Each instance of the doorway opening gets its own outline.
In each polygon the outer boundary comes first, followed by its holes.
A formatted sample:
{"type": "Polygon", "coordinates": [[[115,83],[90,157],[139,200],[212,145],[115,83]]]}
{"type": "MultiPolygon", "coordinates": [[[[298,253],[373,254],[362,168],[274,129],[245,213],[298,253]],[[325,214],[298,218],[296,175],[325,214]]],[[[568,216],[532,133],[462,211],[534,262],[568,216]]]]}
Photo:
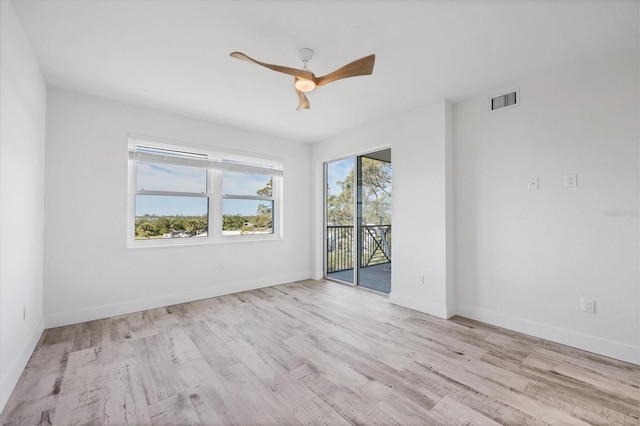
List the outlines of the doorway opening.
{"type": "Polygon", "coordinates": [[[391,149],[384,150],[325,163],[325,182],[326,186],[325,207],[325,277],[331,279],[357,285],[388,294],[391,290],[391,212],[392,182],[391,149]]]}

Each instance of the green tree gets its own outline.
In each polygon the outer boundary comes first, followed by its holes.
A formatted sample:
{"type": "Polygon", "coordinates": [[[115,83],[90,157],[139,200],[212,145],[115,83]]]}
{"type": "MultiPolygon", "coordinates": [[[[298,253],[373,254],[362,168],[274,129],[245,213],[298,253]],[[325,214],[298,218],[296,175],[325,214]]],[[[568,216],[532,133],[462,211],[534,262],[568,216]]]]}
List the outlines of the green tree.
{"type": "Polygon", "coordinates": [[[363,210],[363,222],[366,224],[386,225],[391,223],[391,190],[392,186],[391,165],[392,164],[372,159],[362,158],[362,188],[363,210]]]}
{"type": "Polygon", "coordinates": [[[136,228],[136,237],[143,239],[147,239],[151,236],[156,234],[156,230],[154,226],[151,222],[146,221],[142,221],[136,228]]]}
{"type": "MultiPolygon", "coordinates": [[[[271,217],[272,211],[272,203],[268,202],[258,204],[257,213],[260,216],[267,216],[271,217]]],[[[263,188],[257,191],[256,190],[257,195],[265,197],[272,197],[273,191],[272,184],[273,178],[270,178],[269,180],[263,188]]]]}
{"type": "MultiPolygon", "coordinates": [[[[392,173],[391,164],[373,159],[362,158],[362,212],[364,224],[390,224],[391,218],[392,173]]],[[[329,224],[339,226],[348,226],[353,224],[354,191],[353,186],[355,170],[353,167],[344,180],[336,182],[341,188],[340,194],[327,194],[327,219],[329,224]]]]}
{"type": "Polygon", "coordinates": [[[197,229],[198,228],[197,224],[197,220],[193,218],[190,218],[184,222],[184,229],[185,231],[194,233],[197,229]]]}
{"type": "MultiPolygon", "coordinates": [[[[328,193],[327,202],[327,220],[329,224],[337,226],[348,226],[353,224],[353,208],[354,200],[353,183],[355,174],[355,170],[353,167],[348,174],[344,181],[335,182],[341,187],[341,192],[338,194],[332,194],[328,193]]],[[[330,190],[327,187],[327,192],[330,190]]]]}
{"type": "Polygon", "coordinates": [[[237,214],[235,215],[223,215],[223,230],[240,230],[245,222],[245,218],[237,214]]]}
{"type": "Polygon", "coordinates": [[[267,197],[271,197],[272,195],[272,182],[273,178],[270,178],[269,180],[263,188],[257,191],[257,195],[267,197]]]}
{"type": "MultiPolygon", "coordinates": [[[[272,225],[273,219],[273,202],[263,202],[258,205],[257,210],[257,215],[254,219],[254,223],[257,228],[267,228],[272,225]]],[[[265,187],[257,191],[257,195],[267,197],[273,197],[273,190],[272,186],[273,182],[273,178],[270,178],[265,187]]]]}

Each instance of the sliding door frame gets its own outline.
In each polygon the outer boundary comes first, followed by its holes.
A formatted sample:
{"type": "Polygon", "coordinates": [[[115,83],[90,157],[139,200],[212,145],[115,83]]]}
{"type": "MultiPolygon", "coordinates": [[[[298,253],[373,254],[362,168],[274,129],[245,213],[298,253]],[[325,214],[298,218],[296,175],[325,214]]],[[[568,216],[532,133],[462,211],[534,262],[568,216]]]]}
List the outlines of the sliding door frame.
{"type": "Polygon", "coordinates": [[[362,242],[361,240],[362,222],[362,158],[369,154],[388,149],[392,149],[390,145],[369,149],[349,155],[323,161],[323,176],[322,180],[323,200],[323,218],[322,229],[323,241],[322,245],[323,249],[323,275],[324,279],[334,280],[343,283],[356,286],[360,286],[360,271],[362,263],[360,246],[362,242]],[[353,206],[353,234],[354,232],[352,253],[353,265],[353,282],[344,281],[328,277],[328,217],[327,213],[328,201],[328,167],[330,163],[345,160],[353,157],[355,166],[354,180],[352,183],[354,189],[353,206]]]}

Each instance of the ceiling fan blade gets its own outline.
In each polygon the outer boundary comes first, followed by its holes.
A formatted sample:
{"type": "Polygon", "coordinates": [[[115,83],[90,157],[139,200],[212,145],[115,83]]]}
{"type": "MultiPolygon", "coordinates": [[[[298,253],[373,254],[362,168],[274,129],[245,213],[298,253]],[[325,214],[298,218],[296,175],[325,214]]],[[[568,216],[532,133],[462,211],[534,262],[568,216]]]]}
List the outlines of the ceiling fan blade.
{"type": "Polygon", "coordinates": [[[310,104],[308,99],[304,93],[299,90],[295,89],[298,95],[299,100],[299,104],[296,110],[310,109],[310,104]]]}
{"type": "Polygon", "coordinates": [[[253,63],[267,68],[272,70],[297,77],[309,80],[315,81],[316,79],[315,75],[312,72],[288,67],[270,64],[261,62],[251,58],[248,56],[240,52],[232,52],[230,56],[244,61],[253,63]]]}
{"type": "Polygon", "coordinates": [[[315,80],[317,86],[321,86],[337,80],[355,76],[366,75],[372,74],[375,61],[375,54],[373,54],[354,61],[325,76],[320,77],[315,80]]]}

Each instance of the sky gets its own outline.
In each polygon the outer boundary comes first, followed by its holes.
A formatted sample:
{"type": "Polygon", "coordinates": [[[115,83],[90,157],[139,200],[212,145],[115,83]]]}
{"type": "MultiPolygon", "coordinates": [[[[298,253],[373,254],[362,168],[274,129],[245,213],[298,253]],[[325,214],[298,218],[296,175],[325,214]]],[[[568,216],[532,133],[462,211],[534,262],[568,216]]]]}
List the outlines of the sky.
{"type": "Polygon", "coordinates": [[[355,158],[347,158],[342,160],[332,162],[327,164],[327,180],[329,187],[329,193],[332,195],[337,195],[342,191],[342,187],[337,183],[340,181],[344,181],[345,179],[353,168],[355,163],[355,158]]]}
{"type": "MultiPolygon", "coordinates": [[[[183,166],[143,162],[139,161],[137,165],[137,189],[172,191],[178,192],[206,193],[206,169],[183,166]]],[[[207,197],[164,196],[156,195],[136,195],[136,216],[141,216],[146,214],[159,216],[168,215],[199,216],[208,214],[207,197]]],[[[235,195],[256,195],[257,191],[265,187],[271,177],[267,175],[230,172],[224,171],[223,176],[223,193],[235,195]]],[[[257,211],[257,206],[262,202],[255,200],[223,200],[223,214],[239,214],[244,216],[255,215],[257,211]]]]}

